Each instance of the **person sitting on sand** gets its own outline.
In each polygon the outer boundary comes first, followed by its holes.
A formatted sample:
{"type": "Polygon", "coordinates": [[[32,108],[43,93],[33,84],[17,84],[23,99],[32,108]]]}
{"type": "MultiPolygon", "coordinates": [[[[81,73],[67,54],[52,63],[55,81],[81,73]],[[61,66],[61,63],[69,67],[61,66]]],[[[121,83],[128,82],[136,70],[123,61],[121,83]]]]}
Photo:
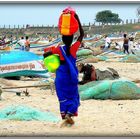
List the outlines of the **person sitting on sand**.
{"type": "Polygon", "coordinates": [[[78,71],[81,73],[83,73],[82,81],[79,81],[79,84],[82,85],[89,82],[97,80],[96,79],[96,74],[95,67],[92,65],[86,64],[86,65],[82,63],[81,63],[77,65],[78,71]]]}
{"type": "Polygon", "coordinates": [[[64,44],[64,46],[60,46],[52,48],[47,48],[45,49],[44,58],[52,54],[58,54],[60,57],[60,65],[56,72],[56,76],[55,83],[56,91],[60,106],[60,110],[61,116],[64,121],[62,124],[62,126],[72,125],[75,123],[73,119],[71,118],[78,115],[78,108],[80,104],[80,102],[78,90],[78,70],[76,66],[76,53],[79,47],[80,46],[84,36],[84,32],[81,25],[79,18],[77,14],[75,14],[75,18],[77,19],[79,26],[80,35],[77,40],[74,44],[72,44],[74,36],[75,35],[68,35],[70,36],[62,35],[62,40],[64,44]]]}
{"type": "Polygon", "coordinates": [[[118,79],[119,77],[119,75],[117,71],[112,68],[107,67],[109,68],[103,70],[97,69],[95,69],[95,67],[93,65],[80,63],[77,65],[79,73],[83,73],[82,81],[79,81],[79,85],[82,85],[92,81],[96,81],[108,79],[112,80],[114,79],[118,79]]]}

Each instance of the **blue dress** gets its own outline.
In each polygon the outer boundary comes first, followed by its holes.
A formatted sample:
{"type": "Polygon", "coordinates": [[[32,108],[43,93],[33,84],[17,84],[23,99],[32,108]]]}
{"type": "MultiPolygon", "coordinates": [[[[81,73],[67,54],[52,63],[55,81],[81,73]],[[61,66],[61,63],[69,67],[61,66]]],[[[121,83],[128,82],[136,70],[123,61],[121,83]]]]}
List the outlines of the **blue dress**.
{"type": "Polygon", "coordinates": [[[65,59],[65,63],[60,65],[56,72],[56,77],[55,81],[56,91],[60,105],[60,111],[62,118],[63,119],[64,119],[66,114],[71,114],[73,116],[77,116],[78,107],[80,103],[79,95],[78,90],[78,71],[76,65],[76,58],[75,58],[71,55],[67,56],[65,52],[66,52],[67,47],[65,46],[61,47],[60,48],[61,52],[63,56],[65,59]]]}

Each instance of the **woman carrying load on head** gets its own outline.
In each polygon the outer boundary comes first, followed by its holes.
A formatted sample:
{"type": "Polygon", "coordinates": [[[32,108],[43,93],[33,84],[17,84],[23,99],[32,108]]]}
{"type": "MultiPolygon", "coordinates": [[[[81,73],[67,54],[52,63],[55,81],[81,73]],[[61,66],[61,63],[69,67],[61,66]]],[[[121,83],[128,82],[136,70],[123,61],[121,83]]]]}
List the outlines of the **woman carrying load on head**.
{"type": "Polygon", "coordinates": [[[76,65],[76,53],[78,49],[81,44],[82,40],[84,36],[84,32],[81,25],[79,18],[77,14],[75,14],[74,18],[78,21],[79,27],[80,35],[77,40],[74,44],[72,44],[74,35],[68,35],[70,36],[62,35],[62,40],[64,44],[64,46],[59,46],[55,48],[56,47],[48,48],[44,49],[45,53],[44,54],[44,58],[52,54],[58,54],[60,57],[60,65],[58,69],[56,71],[56,76],[55,83],[56,91],[60,106],[60,110],[61,116],[64,121],[63,125],[64,124],[66,125],[68,124],[73,125],[74,123],[73,119],[70,117],[77,116],[78,114],[78,108],[80,104],[80,102],[78,90],[78,71],[76,65]]]}

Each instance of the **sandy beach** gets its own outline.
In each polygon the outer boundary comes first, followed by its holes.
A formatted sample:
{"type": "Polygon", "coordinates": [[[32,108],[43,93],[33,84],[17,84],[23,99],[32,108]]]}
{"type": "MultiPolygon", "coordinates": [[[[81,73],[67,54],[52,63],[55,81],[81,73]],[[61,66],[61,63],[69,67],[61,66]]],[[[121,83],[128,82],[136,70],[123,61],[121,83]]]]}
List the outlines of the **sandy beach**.
{"type": "Polygon", "coordinates": [[[0,5],[0,12],[2,19],[0,23],[0,138],[78,138],[94,138],[109,137],[113,138],[120,137],[140,137],[140,3],[135,2],[130,4],[127,2],[120,3],[102,2],[78,3],[69,1],[68,3],[39,2],[35,3],[4,3],[0,5]],[[77,117],[73,117],[76,113],[79,102],[78,89],[80,96],[80,104],[77,117]],[[57,93],[56,93],[54,81],[57,73],[56,87],[57,93]],[[77,71],[79,71],[79,84],[77,78],[77,71]],[[59,104],[61,102],[61,114],[60,113],[59,104]],[[62,120],[61,115],[65,120],[62,120]],[[75,69],[76,65],[78,69],[75,69]]]}
{"type": "MultiPolygon", "coordinates": [[[[16,93],[6,92],[2,92],[2,99],[0,102],[0,109],[3,109],[8,106],[13,105],[25,105],[39,109],[43,111],[49,111],[53,113],[58,117],[59,117],[60,121],[56,123],[44,121],[15,121],[11,120],[5,121],[0,121],[0,136],[3,137],[21,136],[44,137],[50,136],[53,137],[74,136],[79,137],[90,136],[94,137],[95,136],[139,136],[140,132],[140,110],[139,108],[140,104],[140,100],[92,100],[94,99],[89,100],[81,101],[81,105],[79,108],[79,116],[74,118],[75,122],[75,125],[71,127],[66,127],[60,128],[61,123],[62,123],[59,112],[59,106],[56,94],[52,94],[50,89],[42,90],[39,88],[30,88],[28,89],[30,96],[25,96],[23,93],[21,96],[17,96],[16,93]]],[[[99,62],[92,64],[97,68],[102,68],[109,67],[113,68],[118,71],[120,77],[124,77],[129,79],[133,81],[134,80],[140,78],[140,63],[132,63],[110,62],[99,62]]],[[[30,79],[24,79],[18,80],[9,80],[5,85],[9,84],[17,86],[26,85],[32,85],[42,80],[38,78],[30,79]]],[[[140,84],[136,85],[140,86],[140,84]]]]}

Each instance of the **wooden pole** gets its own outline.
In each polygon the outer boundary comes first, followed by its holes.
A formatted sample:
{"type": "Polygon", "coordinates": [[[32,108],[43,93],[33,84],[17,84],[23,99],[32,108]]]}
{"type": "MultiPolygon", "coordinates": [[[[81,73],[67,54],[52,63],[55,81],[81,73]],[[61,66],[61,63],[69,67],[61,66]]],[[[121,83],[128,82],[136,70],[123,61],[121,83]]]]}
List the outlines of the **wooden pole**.
{"type": "Polygon", "coordinates": [[[23,86],[18,86],[14,87],[14,86],[9,87],[11,86],[7,87],[2,87],[2,89],[12,89],[23,88],[27,88],[40,87],[50,86],[54,84],[49,84],[51,85],[47,84],[43,84],[45,85],[35,85],[23,86]]]}

